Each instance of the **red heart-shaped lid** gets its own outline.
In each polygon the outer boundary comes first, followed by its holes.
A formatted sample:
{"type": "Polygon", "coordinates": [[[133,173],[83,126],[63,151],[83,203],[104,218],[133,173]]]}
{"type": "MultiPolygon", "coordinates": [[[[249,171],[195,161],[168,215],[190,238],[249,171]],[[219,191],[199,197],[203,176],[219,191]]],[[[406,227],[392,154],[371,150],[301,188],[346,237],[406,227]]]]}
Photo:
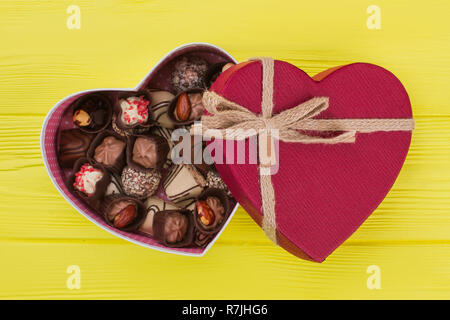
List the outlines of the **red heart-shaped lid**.
{"type": "MultiPolygon", "coordinates": [[[[385,197],[400,171],[408,151],[411,138],[411,131],[401,131],[383,132],[379,131],[371,133],[357,133],[355,143],[331,144],[308,144],[279,142],[279,171],[271,177],[275,193],[275,204],[278,244],[297,256],[316,261],[322,261],[353,233],[378,206],[385,197]]],[[[286,62],[275,61],[274,68],[273,113],[277,114],[319,95],[329,97],[329,107],[315,118],[328,119],[380,119],[413,118],[408,95],[399,80],[390,72],[378,66],[362,63],[346,65],[310,78],[305,72],[286,62]]],[[[229,100],[237,103],[255,113],[261,113],[262,81],[262,67],[259,61],[241,63],[228,69],[216,80],[211,90],[229,100]]],[[[257,164],[250,164],[247,160],[244,164],[216,164],[219,172],[237,200],[259,225],[262,221],[262,205],[257,164]]],[[[223,156],[230,156],[230,148],[226,148],[223,156]]]]}

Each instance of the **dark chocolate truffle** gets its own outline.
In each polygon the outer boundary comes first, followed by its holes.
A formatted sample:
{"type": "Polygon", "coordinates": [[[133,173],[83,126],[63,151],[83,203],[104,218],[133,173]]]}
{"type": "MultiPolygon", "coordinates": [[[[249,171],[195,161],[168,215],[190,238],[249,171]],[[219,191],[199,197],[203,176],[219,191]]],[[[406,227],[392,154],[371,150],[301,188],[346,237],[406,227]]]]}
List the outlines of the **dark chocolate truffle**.
{"type": "Polygon", "coordinates": [[[86,156],[86,153],[93,138],[93,134],[87,133],[82,131],[78,129],[71,129],[67,130],[61,131],[59,143],[59,161],[61,166],[67,168],[72,168],[77,159],[81,158],[86,156]]]}
{"type": "Polygon", "coordinates": [[[161,175],[159,171],[155,170],[147,171],[142,171],[134,169],[128,166],[129,167],[125,167],[122,173],[122,185],[124,193],[128,195],[137,197],[142,199],[153,195],[156,191],[159,185],[161,179],[161,175]]]}
{"type": "Polygon", "coordinates": [[[205,85],[205,78],[208,71],[208,63],[203,59],[199,57],[193,56],[182,56],[176,60],[174,66],[174,70],[171,76],[171,83],[173,88],[178,92],[184,91],[188,89],[195,88],[203,88],[205,85]]]}
{"type": "Polygon", "coordinates": [[[200,119],[204,112],[204,108],[202,100],[203,94],[202,90],[195,90],[192,92],[183,92],[178,96],[173,109],[173,118],[176,122],[183,123],[190,123],[196,120],[200,119]]]}
{"type": "Polygon", "coordinates": [[[167,214],[164,229],[165,241],[168,243],[174,243],[182,241],[187,231],[188,227],[188,220],[186,216],[177,212],[172,212],[167,214]]]}
{"type": "Polygon", "coordinates": [[[116,160],[121,156],[126,146],[125,142],[118,139],[112,136],[107,136],[109,137],[104,138],[101,144],[96,147],[94,157],[95,161],[107,166],[111,166],[115,164],[116,160]]]}

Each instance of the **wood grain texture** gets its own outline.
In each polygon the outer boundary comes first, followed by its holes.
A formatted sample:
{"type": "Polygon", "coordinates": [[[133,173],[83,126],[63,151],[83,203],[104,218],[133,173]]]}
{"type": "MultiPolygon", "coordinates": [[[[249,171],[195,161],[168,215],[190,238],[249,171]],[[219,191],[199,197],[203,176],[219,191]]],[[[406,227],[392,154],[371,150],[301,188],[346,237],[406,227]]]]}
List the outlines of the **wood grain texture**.
{"type": "Polygon", "coordinates": [[[317,298],[450,298],[450,93],[448,86],[450,79],[450,23],[447,16],[450,6],[447,0],[413,1],[375,1],[381,10],[382,30],[368,30],[366,24],[368,3],[357,0],[338,1],[229,1],[225,4],[218,1],[76,1],[0,1],[0,150],[0,298],[188,298],[312,299],[317,298]],[[222,47],[240,61],[253,56],[268,55],[293,63],[312,75],[330,67],[360,61],[378,64],[392,71],[402,82],[410,95],[417,126],[405,165],[387,198],[357,232],[322,264],[299,260],[271,244],[241,208],[210,252],[204,258],[192,258],[160,253],[125,242],[98,228],[76,212],[58,193],[48,177],[42,162],[39,147],[40,128],[45,115],[56,102],[72,92],[99,87],[134,87],[155,63],[172,48],[190,41],[210,42],[222,47]],[[80,265],[83,285],[79,291],[66,288],[67,265],[80,265]],[[368,265],[377,265],[381,268],[382,290],[369,290],[366,286],[368,265]],[[68,30],[66,8],[73,3],[81,8],[81,30],[68,30]],[[213,279],[214,287],[199,279],[213,279]]]}

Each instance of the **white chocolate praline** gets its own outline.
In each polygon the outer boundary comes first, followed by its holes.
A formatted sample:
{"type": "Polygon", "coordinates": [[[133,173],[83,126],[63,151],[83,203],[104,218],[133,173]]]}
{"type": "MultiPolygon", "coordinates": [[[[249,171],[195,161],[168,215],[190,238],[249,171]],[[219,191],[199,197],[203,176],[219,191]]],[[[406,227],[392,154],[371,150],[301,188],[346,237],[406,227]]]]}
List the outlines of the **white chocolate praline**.
{"type": "Polygon", "coordinates": [[[113,195],[117,194],[121,194],[122,192],[120,185],[120,184],[114,176],[112,175],[111,177],[111,181],[107,188],[105,192],[105,196],[113,195]]]}
{"type": "Polygon", "coordinates": [[[149,235],[153,236],[153,221],[155,213],[154,211],[149,211],[147,214],[145,219],[142,225],[140,226],[139,231],[140,231],[149,235]]]}
{"type": "Polygon", "coordinates": [[[150,97],[150,103],[149,107],[152,113],[152,119],[154,119],[158,125],[169,129],[173,129],[175,125],[168,115],[168,111],[170,103],[173,100],[174,96],[173,94],[167,91],[160,90],[154,89],[150,89],[148,90],[150,97]]]}
{"type": "Polygon", "coordinates": [[[148,110],[147,105],[150,103],[142,97],[137,97],[133,96],[126,99],[122,99],[119,101],[122,112],[121,118],[122,122],[128,125],[133,125],[139,123],[145,123],[148,119],[148,110]]]}
{"type": "Polygon", "coordinates": [[[184,207],[184,202],[193,200],[200,195],[206,185],[206,182],[204,178],[193,165],[180,164],[172,167],[167,174],[163,182],[163,186],[168,199],[180,207],[184,207]]]}
{"type": "Polygon", "coordinates": [[[84,164],[80,169],[80,171],[75,174],[74,188],[88,195],[94,194],[96,187],[96,183],[103,177],[103,173],[101,170],[93,168],[90,164],[84,164]]]}

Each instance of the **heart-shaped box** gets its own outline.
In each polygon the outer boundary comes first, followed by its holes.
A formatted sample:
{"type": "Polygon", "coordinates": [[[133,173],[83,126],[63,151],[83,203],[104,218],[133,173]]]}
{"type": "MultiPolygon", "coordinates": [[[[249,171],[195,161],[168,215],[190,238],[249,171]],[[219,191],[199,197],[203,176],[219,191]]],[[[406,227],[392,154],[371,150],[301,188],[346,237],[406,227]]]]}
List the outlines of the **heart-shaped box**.
{"type": "Polygon", "coordinates": [[[80,213],[98,226],[115,235],[121,238],[139,245],[155,249],[161,251],[184,255],[195,256],[203,256],[212,246],[232,217],[238,205],[236,204],[222,228],[206,247],[202,248],[169,248],[162,245],[151,238],[145,236],[116,229],[107,224],[98,214],[86,204],[70,192],[64,183],[71,170],[62,169],[58,163],[57,154],[58,133],[60,129],[67,129],[75,127],[68,114],[71,114],[69,108],[73,108],[73,102],[79,98],[90,93],[102,91],[115,92],[124,92],[137,91],[147,87],[170,91],[170,86],[169,79],[171,63],[176,58],[188,54],[194,54],[204,59],[212,64],[216,64],[228,62],[236,62],[233,57],[219,47],[205,43],[190,43],[179,47],[171,51],[166,55],[154,66],[140,83],[135,88],[129,89],[111,88],[87,90],[75,93],[59,101],[48,113],[42,125],[40,145],[44,164],[51,180],[57,189],[66,200],[80,213]]]}
{"type": "MultiPolygon", "coordinates": [[[[354,232],[378,206],[389,191],[401,169],[409,148],[411,137],[411,129],[403,131],[356,133],[356,141],[352,143],[326,144],[306,144],[280,141],[278,149],[278,172],[271,176],[275,197],[275,207],[278,244],[298,257],[321,262],[354,232]]],[[[357,63],[331,69],[311,78],[300,69],[286,62],[275,60],[273,82],[273,114],[277,114],[315,97],[329,97],[329,107],[314,119],[397,119],[412,123],[412,112],[408,95],[400,81],[389,71],[371,64],[357,63]]],[[[260,61],[251,61],[236,65],[222,73],[210,89],[221,97],[239,105],[255,114],[261,114],[263,70],[260,61]]],[[[235,198],[261,227],[263,219],[260,180],[257,164],[252,164],[247,153],[244,164],[227,164],[226,156],[238,154],[237,150],[229,151],[228,144],[223,153],[224,157],[215,155],[216,167],[235,198]]],[[[252,147],[246,139],[245,151],[252,147]]],[[[215,143],[223,144],[223,140],[216,139],[215,143]]],[[[236,148],[236,144],[231,144],[231,148],[236,148]]]]}

